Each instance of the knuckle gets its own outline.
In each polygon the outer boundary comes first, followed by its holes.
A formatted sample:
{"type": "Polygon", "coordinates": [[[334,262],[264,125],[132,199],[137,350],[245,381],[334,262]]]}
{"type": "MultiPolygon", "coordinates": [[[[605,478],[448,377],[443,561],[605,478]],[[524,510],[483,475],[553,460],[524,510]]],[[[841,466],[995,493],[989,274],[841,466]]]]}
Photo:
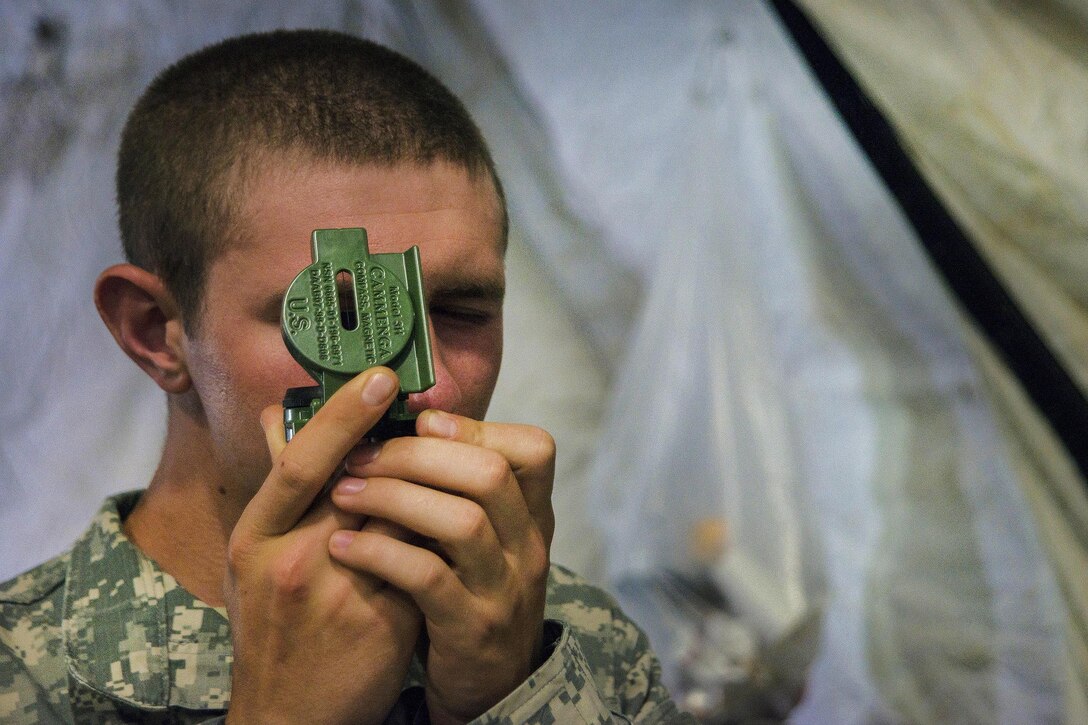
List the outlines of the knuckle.
{"type": "Polygon", "coordinates": [[[495,610],[490,608],[481,610],[476,621],[476,626],[478,633],[478,637],[483,641],[488,641],[495,638],[497,634],[504,629],[504,618],[495,610]]]}
{"type": "Polygon", "coordinates": [[[441,584],[444,578],[445,572],[445,565],[437,555],[435,555],[426,559],[425,563],[421,564],[417,577],[418,585],[421,590],[433,590],[438,588],[441,584]]]}
{"type": "Polygon", "coordinates": [[[485,643],[492,639],[503,629],[506,616],[503,607],[492,601],[477,599],[471,608],[472,616],[466,622],[466,632],[478,642],[485,643]]]}
{"type": "Polygon", "coordinates": [[[538,537],[528,549],[525,556],[525,565],[527,574],[533,582],[539,583],[547,580],[550,570],[550,558],[548,550],[542,541],[538,537]]]}
{"type": "Polygon", "coordinates": [[[299,458],[285,453],[278,458],[276,462],[276,469],[278,476],[283,484],[290,488],[303,488],[308,480],[307,474],[308,468],[299,458]]]}
{"type": "Polygon", "coordinates": [[[484,509],[475,503],[467,502],[458,516],[455,533],[456,539],[461,542],[479,541],[485,535],[490,527],[490,521],[484,509]]]}
{"type": "Polygon", "coordinates": [[[272,563],[269,572],[270,582],[274,592],[287,599],[302,599],[307,595],[310,585],[310,579],[305,556],[302,552],[296,549],[288,549],[280,554],[272,563]]]}
{"type": "Polygon", "coordinates": [[[504,485],[511,473],[509,462],[498,452],[487,451],[480,462],[479,475],[480,485],[487,491],[493,491],[504,485]]]}
{"type": "Polygon", "coordinates": [[[528,435],[531,459],[535,462],[547,464],[556,458],[556,442],[553,436],[545,430],[540,428],[531,428],[528,435]]]}
{"type": "Polygon", "coordinates": [[[331,583],[327,584],[322,592],[322,599],[329,612],[342,621],[354,621],[359,615],[357,607],[358,597],[358,583],[362,577],[336,577],[331,583]]]}
{"type": "Polygon", "coordinates": [[[555,530],[555,518],[554,511],[549,501],[545,511],[541,515],[537,522],[539,534],[544,548],[548,550],[553,539],[555,530]]]}
{"type": "Polygon", "coordinates": [[[253,545],[249,539],[235,533],[229,538],[226,553],[226,565],[229,571],[234,573],[244,569],[247,563],[252,557],[253,549],[253,545]]]}
{"type": "Polygon", "coordinates": [[[525,545],[518,553],[515,567],[523,581],[529,581],[534,587],[546,581],[549,577],[551,565],[549,547],[543,533],[534,527],[528,531],[525,545]]]}

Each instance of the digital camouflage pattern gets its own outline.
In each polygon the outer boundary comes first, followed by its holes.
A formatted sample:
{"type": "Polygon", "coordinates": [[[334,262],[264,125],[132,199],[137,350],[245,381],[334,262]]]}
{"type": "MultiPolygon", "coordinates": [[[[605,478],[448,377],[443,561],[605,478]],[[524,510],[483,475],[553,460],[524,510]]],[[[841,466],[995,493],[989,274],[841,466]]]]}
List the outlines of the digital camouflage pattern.
{"type": "MultiPolygon", "coordinates": [[[[120,521],[137,502],[139,491],[108,499],[86,532],[68,552],[0,586],[0,723],[189,723],[221,720],[230,700],[232,649],[225,609],[208,606],[191,595],[139,551],[122,533],[120,521]]],[[[691,721],[676,710],[660,680],[660,666],[644,635],[606,594],[566,570],[554,566],[548,590],[548,629],[554,637],[552,654],[530,679],[477,721],[483,723],[579,723],[691,721]]],[[[413,662],[401,703],[417,697],[423,673],[413,662]]]]}

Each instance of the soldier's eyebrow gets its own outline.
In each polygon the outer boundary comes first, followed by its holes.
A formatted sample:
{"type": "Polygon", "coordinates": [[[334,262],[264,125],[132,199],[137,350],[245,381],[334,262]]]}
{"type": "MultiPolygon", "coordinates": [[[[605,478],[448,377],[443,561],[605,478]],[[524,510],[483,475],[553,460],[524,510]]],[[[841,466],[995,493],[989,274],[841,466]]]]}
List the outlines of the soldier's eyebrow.
{"type": "Polygon", "coordinates": [[[432,303],[453,300],[475,300],[485,302],[503,303],[505,295],[505,285],[500,282],[491,281],[487,282],[476,282],[460,283],[449,285],[439,285],[435,288],[426,290],[427,299],[432,303]]]}

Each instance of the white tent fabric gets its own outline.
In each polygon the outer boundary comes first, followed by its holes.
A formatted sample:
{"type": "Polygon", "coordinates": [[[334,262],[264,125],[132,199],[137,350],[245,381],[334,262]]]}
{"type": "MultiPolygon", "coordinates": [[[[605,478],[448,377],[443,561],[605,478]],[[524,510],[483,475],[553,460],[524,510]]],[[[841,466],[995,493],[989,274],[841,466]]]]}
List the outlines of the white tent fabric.
{"type": "MultiPolygon", "coordinates": [[[[895,125],[919,165],[1053,349],[1083,389],[1088,391],[1088,282],[1088,104],[1088,3],[1078,0],[1048,3],[927,3],[911,12],[892,2],[842,4],[807,0],[806,5],[895,125]],[[918,57],[916,40],[924,37],[927,51],[919,62],[903,63],[905,57],[918,57]]],[[[974,339],[975,356],[997,403],[1011,453],[1055,567],[1069,613],[1067,644],[1070,654],[1069,691],[1078,712],[1087,711],[1088,683],[1088,503],[1084,483],[1020,389],[982,341],[974,339]]]]}
{"type": "MultiPolygon", "coordinates": [[[[67,547],[105,493],[144,485],[161,445],[162,397],[112,345],[88,302],[93,275],[119,255],[111,201],[112,156],[124,112],[153,73],[181,53],[238,32],[282,26],[335,26],[388,42],[430,67],[467,101],[491,142],[511,201],[515,235],[509,261],[508,353],[491,417],[541,423],[556,433],[560,448],[555,558],[610,583],[650,580],[656,570],[703,570],[730,595],[745,623],[767,644],[817,616],[819,643],[796,722],[1037,722],[1088,719],[1084,696],[1085,553],[1086,507],[1080,481],[1002,368],[961,318],[891,200],[831,110],[768,9],[756,0],[677,3],[330,2],[319,5],[267,2],[58,2],[21,0],[0,6],[0,265],[4,278],[0,347],[6,378],[0,402],[9,424],[0,443],[0,577],[67,547]],[[728,539],[693,557],[689,547],[707,522],[728,530],[728,539]]],[[[904,133],[925,172],[972,232],[1070,365],[1085,381],[1081,276],[1088,166],[1083,109],[1084,57],[1071,51],[1078,35],[1040,31],[1077,15],[1080,4],[1050,2],[1021,19],[998,0],[949,5],[809,1],[807,5],[904,133]]],[[[677,679],[667,613],[649,611],[642,618],[677,679]]]]}

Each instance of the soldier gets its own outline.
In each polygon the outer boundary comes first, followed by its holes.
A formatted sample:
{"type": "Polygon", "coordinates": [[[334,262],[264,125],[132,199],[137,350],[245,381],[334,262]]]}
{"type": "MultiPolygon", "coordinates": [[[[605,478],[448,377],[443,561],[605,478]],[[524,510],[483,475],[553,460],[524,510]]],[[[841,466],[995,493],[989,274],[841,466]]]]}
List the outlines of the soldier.
{"type": "Polygon", "coordinates": [[[463,106],[415,63],[372,43],[329,31],[292,31],[233,38],[185,58],[158,76],[135,106],[123,132],[117,172],[119,219],[127,260],[102,272],[94,300],[117,345],[167,393],[167,436],[159,465],[146,491],[111,497],[73,549],[0,587],[0,721],[7,722],[189,722],[223,718],[230,722],[563,722],[680,719],[660,680],[660,668],[644,637],[605,594],[549,562],[554,446],[548,434],[533,427],[482,422],[500,368],[507,217],[503,193],[487,148],[463,106]],[[289,444],[285,443],[279,401],[288,387],[312,384],[280,340],[279,307],[286,286],[308,260],[311,229],[365,226],[375,253],[421,247],[438,384],[411,399],[419,436],[359,445],[393,400],[399,385],[391,370],[373,367],[339,390],[289,444]]]}

